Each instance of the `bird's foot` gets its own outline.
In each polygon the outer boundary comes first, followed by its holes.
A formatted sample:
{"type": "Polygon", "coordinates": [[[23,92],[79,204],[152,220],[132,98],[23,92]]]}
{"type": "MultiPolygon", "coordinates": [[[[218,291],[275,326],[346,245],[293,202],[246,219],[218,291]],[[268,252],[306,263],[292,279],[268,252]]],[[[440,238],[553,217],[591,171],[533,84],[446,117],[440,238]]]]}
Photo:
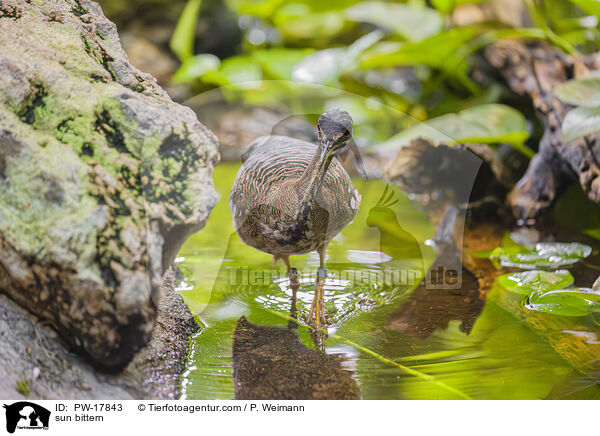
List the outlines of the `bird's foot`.
{"type": "Polygon", "coordinates": [[[326,325],[328,321],[327,320],[325,314],[324,287],[327,272],[326,268],[319,268],[317,275],[316,288],[311,308],[307,317],[306,322],[310,325],[313,318],[314,318],[314,325],[315,329],[320,329],[322,325],[326,325]]]}

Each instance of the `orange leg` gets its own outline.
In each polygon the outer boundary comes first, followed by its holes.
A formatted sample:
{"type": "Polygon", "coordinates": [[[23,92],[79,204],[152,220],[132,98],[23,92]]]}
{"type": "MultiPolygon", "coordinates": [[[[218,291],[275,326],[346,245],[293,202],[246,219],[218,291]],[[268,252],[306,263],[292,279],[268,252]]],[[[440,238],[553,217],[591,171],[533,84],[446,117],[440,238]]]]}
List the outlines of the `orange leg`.
{"type": "Polygon", "coordinates": [[[324,286],[327,274],[327,270],[324,266],[325,260],[326,242],[317,248],[320,259],[320,267],[317,273],[316,288],[311,308],[307,317],[307,322],[309,325],[313,317],[315,318],[314,325],[317,329],[321,327],[321,325],[328,324],[325,315],[324,286]]]}

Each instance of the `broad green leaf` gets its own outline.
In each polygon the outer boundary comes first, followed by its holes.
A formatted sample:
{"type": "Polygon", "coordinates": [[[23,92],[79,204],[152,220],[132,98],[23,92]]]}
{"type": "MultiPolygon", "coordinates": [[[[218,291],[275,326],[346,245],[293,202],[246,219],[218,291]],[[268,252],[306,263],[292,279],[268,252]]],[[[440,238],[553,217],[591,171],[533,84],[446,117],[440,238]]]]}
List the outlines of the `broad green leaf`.
{"type": "Polygon", "coordinates": [[[569,111],[565,117],[562,124],[562,129],[564,141],[567,142],[571,141],[579,137],[581,137],[600,131],[600,107],[595,108],[585,107],[578,107],[569,111]]]}
{"type": "Polygon", "coordinates": [[[272,17],[276,10],[283,4],[284,0],[225,0],[225,2],[230,9],[241,15],[250,15],[259,17],[265,19],[272,17]]]}
{"type": "Polygon", "coordinates": [[[600,18],[600,2],[596,0],[570,0],[570,2],[578,6],[585,12],[600,18]]]}
{"type": "Polygon", "coordinates": [[[536,244],[535,249],[540,255],[551,261],[572,260],[575,262],[590,255],[592,250],[590,246],[584,244],[578,243],[543,242],[541,242],[536,244]]]}
{"type": "Polygon", "coordinates": [[[589,246],[578,243],[553,243],[548,242],[537,244],[533,247],[518,246],[504,247],[498,247],[491,253],[490,258],[493,261],[498,262],[500,266],[509,267],[516,267],[524,269],[549,268],[558,268],[576,263],[581,259],[590,255],[592,250],[589,246]]]}
{"type": "Polygon", "coordinates": [[[214,71],[208,71],[202,78],[207,82],[219,85],[234,85],[244,89],[250,89],[261,85],[257,82],[262,79],[262,71],[259,65],[253,59],[248,56],[238,56],[225,59],[218,70],[214,71]]]}
{"type": "Polygon", "coordinates": [[[591,313],[600,311],[600,293],[594,291],[588,288],[574,288],[570,289],[547,291],[542,291],[533,293],[525,305],[527,309],[565,316],[584,316],[591,313]]]}
{"type": "Polygon", "coordinates": [[[211,54],[201,54],[192,57],[184,61],[181,66],[173,76],[173,80],[176,82],[186,82],[201,77],[207,73],[212,71],[216,71],[220,67],[220,62],[219,58],[211,54]]]}
{"type": "Polygon", "coordinates": [[[313,51],[312,49],[298,49],[276,48],[272,48],[268,49],[263,49],[252,51],[252,56],[260,65],[265,73],[269,75],[271,78],[281,80],[291,80],[292,72],[295,65],[313,51]]]}
{"type": "Polygon", "coordinates": [[[335,84],[344,71],[350,70],[350,64],[347,55],[347,50],[343,48],[333,48],[319,51],[308,55],[294,66],[292,72],[292,79],[300,82],[326,84],[335,84]]]}
{"type": "Polygon", "coordinates": [[[228,84],[233,84],[241,82],[254,81],[262,80],[262,72],[259,66],[254,63],[250,58],[244,57],[237,57],[235,58],[229,58],[223,61],[220,71],[221,75],[226,79],[228,84]]]}
{"type": "Polygon", "coordinates": [[[369,1],[359,3],[347,9],[345,14],[349,20],[360,22],[370,23],[398,34],[410,41],[420,41],[437,34],[442,30],[443,24],[443,18],[441,14],[434,9],[397,3],[389,3],[378,1],[369,1]]]}
{"type": "Polygon", "coordinates": [[[431,0],[431,4],[442,13],[448,13],[458,6],[463,4],[472,3],[480,3],[485,0],[431,0]]]}
{"type": "Polygon", "coordinates": [[[580,78],[569,80],[554,90],[554,93],[564,102],[577,106],[593,107],[595,108],[600,107],[600,74],[595,74],[593,73],[580,78]]]}
{"type": "Polygon", "coordinates": [[[449,145],[461,142],[484,143],[506,143],[517,146],[522,150],[526,147],[522,145],[529,135],[527,131],[526,120],[520,112],[507,106],[499,104],[487,104],[470,108],[455,114],[447,114],[415,125],[394,136],[377,147],[381,149],[399,149],[415,139],[425,138],[437,143],[444,143],[449,145]]]}
{"type": "Polygon", "coordinates": [[[530,295],[534,292],[555,290],[565,288],[571,285],[575,280],[568,270],[547,271],[539,270],[530,270],[528,271],[502,275],[498,279],[498,283],[510,292],[526,295],[530,295]]]}
{"type": "Polygon", "coordinates": [[[357,61],[360,54],[383,37],[382,31],[374,31],[360,38],[348,47],[342,48],[334,48],[322,50],[308,55],[294,66],[292,73],[292,79],[297,81],[310,83],[327,84],[335,84],[341,75],[357,68],[357,61]]]}
{"type": "Polygon", "coordinates": [[[408,65],[425,65],[438,68],[446,65],[450,58],[455,57],[457,51],[478,34],[476,29],[467,27],[451,29],[442,33],[418,42],[408,42],[404,43],[396,42],[383,42],[376,45],[362,56],[361,61],[361,67],[366,68],[373,68],[389,66],[408,65]]]}
{"type": "Polygon", "coordinates": [[[295,40],[310,39],[328,39],[339,33],[343,28],[345,21],[345,17],[338,11],[314,12],[305,4],[297,3],[290,3],[284,5],[277,10],[272,19],[274,23],[282,34],[289,39],[295,40]]]}
{"type": "Polygon", "coordinates": [[[182,12],[180,16],[170,41],[170,48],[178,57],[182,62],[192,57],[194,53],[194,47],[195,31],[199,12],[202,4],[202,0],[189,0],[182,12]]]}

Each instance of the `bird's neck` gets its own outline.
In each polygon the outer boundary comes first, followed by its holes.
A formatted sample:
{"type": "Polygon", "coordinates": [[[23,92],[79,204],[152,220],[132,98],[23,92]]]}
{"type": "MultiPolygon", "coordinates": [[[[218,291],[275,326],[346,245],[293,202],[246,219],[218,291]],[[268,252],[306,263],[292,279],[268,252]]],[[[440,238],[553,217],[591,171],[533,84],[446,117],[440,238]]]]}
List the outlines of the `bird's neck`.
{"type": "Polygon", "coordinates": [[[325,175],[333,158],[333,153],[328,153],[324,147],[320,145],[314,155],[311,161],[296,184],[301,200],[299,214],[302,215],[304,209],[309,208],[315,202],[318,195],[325,175]]]}

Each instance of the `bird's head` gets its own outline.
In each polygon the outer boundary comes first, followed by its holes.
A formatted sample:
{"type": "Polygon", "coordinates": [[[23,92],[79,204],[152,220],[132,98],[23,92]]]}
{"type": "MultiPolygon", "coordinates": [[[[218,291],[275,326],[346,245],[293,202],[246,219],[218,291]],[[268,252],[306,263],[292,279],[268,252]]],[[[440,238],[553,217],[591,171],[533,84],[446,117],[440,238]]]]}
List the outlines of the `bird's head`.
{"type": "Polygon", "coordinates": [[[317,125],[318,135],[322,148],[335,155],[352,139],[352,127],[353,121],[349,113],[345,111],[336,108],[327,111],[320,116],[317,125]]]}

